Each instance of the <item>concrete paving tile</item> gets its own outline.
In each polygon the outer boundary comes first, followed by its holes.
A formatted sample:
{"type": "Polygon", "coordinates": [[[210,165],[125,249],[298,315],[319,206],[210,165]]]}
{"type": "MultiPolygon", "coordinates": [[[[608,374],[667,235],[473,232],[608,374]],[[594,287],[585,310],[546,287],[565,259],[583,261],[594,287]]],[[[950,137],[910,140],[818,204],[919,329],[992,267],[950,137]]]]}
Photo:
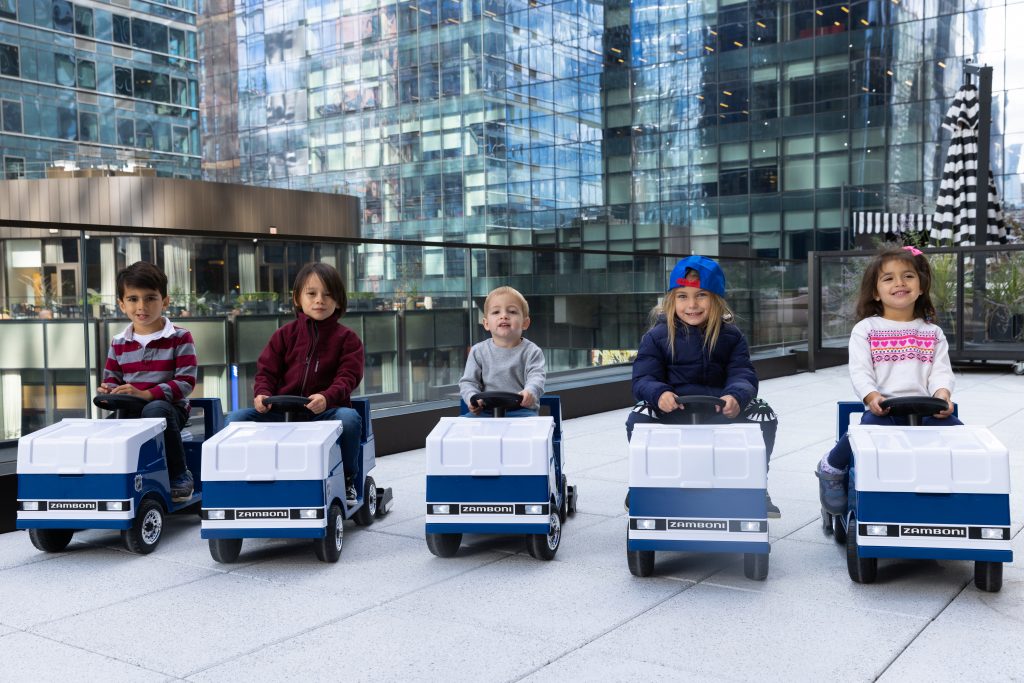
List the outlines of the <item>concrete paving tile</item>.
{"type": "MultiPolygon", "coordinates": [[[[58,554],[47,553],[37,550],[31,543],[28,531],[21,530],[0,535],[0,572],[11,568],[54,559],[61,556],[58,554]]],[[[73,536],[71,551],[87,550],[86,546],[77,542],[73,536]]]]}
{"type": "Polygon", "coordinates": [[[781,500],[800,500],[808,502],[819,502],[818,481],[811,469],[796,471],[772,468],[769,472],[768,486],[773,500],[777,497],[781,500]]]}
{"type": "Polygon", "coordinates": [[[715,677],[755,681],[870,680],[882,672],[886,664],[928,623],[923,619],[851,608],[835,609],[815,596],[805,597],[726,588],[702,583],[687,590],[579,649],[581,655],[602,655],[614,658],[621,652],[634,659],[671,668],[685,666],[693,678],[715,677]],[[857,657],[831,656],[829,634],[836,633],[837,623],[841,623],[843,647],[858,653],[857,657]]]}
{"type": "Polygon", "coordinates": [[[999,593],[986,593],[976,589],[972,582],[892,663],[879,680],[893,682],[911,680],[1024,680],[1024,570],[1005,566],[1003,587],[999,593]]]}
{"type": "Polygon", "coordinates": [[[781,511],[781,517],[776,519],[769,519],[769,537],[772,541],[790,536],[807,526],[820,524],[820,506],[817,501],[813,502],[776,496],[774,492],[769,489],[772,494],[772,498],[781,511]]]}
{"type": "Polygon", "coordinates": [[[622,458],[606,464],[590,468],[586,470],[586,477],[589,479],[595,479],[613,482],[620,482],[625,486],[628,481],[628,458],[622,458]]]}
{"type": "Polygon", "coordinates": [[[156,562],[150,558],[116,550],[76,543],[66,552],[49,561],[29,563],[3,571],[0,580],[0,621],[8,625],[24,628],[82,613],[86,613],[148,593],[179,586],[186,590],[185,585],[215,574],[210,571],[169,562],[156,562]]]}
{"type": "Polygon", "coordinates": [[[320,563],[309,553],[290,553],[235,571],[238,576],[274,583],[289,588],[298,586],[355,609],[373,606],[503,558],[504,554],[489,552],[465,552],[453,558],[437,558],[430,553],[423,539],[399,538],[394,536],[346,526],[345,544],[339,561],[333,565],[320,563]],[[372,577],[372,587],[352,577],[372,577]]]}
{"type": "Polygon", "coordinates": [[[579,495],[578,511],[590,514],[612,517],[625,515],[623,504],[628,488],[626,481],[612,481],[590,477],[588,471],[575,476],[569,473],[569,483],[578,487],[579,495]]]}
{"type": "Polygon", "coordinates": [[[13,633],[17,632],[18,630],[12,627],[0,624],[0,638],[13,633]]]}
{"type": "MultiPolygon", "coordinates": [[[[293,586],[285,587],[278,584],[230,574],[219,574],[183,587],[152,591],[148,594],[36,627],[35,631],[41,635],[146,668],[164,671],[174,676],[183,677],[233,656],[243,655],[355,612],[351,605],[337,600],[325,600],[321,592],[293,586]],[[187,625],[167,633],[168,620],[175,618],[187,625]],[[198,628],[192,619],[198,620],[203,626],[198,628]]],[[[312,559],[310,571],[327,571],[327,566],[312,559]]],[[[140,575],[139,582],[148,581],[150,577],[140,575]]]]}
{"type": "Polygon", "coordinates": [[[920,561],[880,560],[877,583],[869,585],[855,584],[848,576],[844,549],[817,544],[784,539],[773,542],[768,577],[763,583],[746,579],[739,564],[709,579],[714,584],[732,588],[760,591],[829,605],[841,610],[847,608],[891,613],[929,619],[940,613],[972,577],[973,563],[953,561],[920,561]]]}
{"type": "Polygon", "coordinates": [[[597,437],[590,437],[590,441],[577,440],[566,444],[565,451],[567,456],[565,469],[567,474],[582,473],[617,462],[624,461],[628,458],[627,443],[624,437],[621,444],[609,445],[610,440],[604,440],[605,445],[595,447],[594,444],[600,441],[597,437]]]}
{"type": "Polygon", "coordinates": [[[18,632],[13,634],[0,638],[0,649],[3,653],[3,679],[10,681],[26,681],[30,680],[53,681],[59,680],[63,683],[104,680],[117,681],[164,681],[168,676],[158,670],[147,670],[88,650],[70,646],[30,633],[18,632]]]}
{"type": "Polygon", "coordinates": [[[826,439],[781,455],[777,451],[773,457],[771,463],[770,471],[812,472],[823,455],[829,451],[834,444],[834,439],[826,439]]]}
{"type": "MultiPolygon", "coordinates": [[[[686,670],[687,660],[683,658],[677,662],[675,667],[644,661],[631,657],[628,651],[611,656],[592,652],[588,650],[576,650],[549,664],[520,680],[524,683],[540,683],[546,681],[585,680],[599,680],[605,683],[635,683],[635,681],[676,683],[681,680],[693,679],[695,672],[686,670]]],[[[704,681],[725,681],[730,679],[715,677],[703,673],[699,678],[704,681]]]]}
{"type": "Polygon", "coordinates": [[[448,609],[429,615],[399,613],[382,608],[368,611],[282,641],[243,656],[226,659],[189,677],[190,681],[252,680],[255,671],[259,680],[279,681],[342,680],[363,681],[503,681],[514,680],[560,655],[562,647],[546,637],[543,619],[536,618],[534,635],[514,635],[454,617],[448,609]]]}
{"type": "Polygon", "coordinates": [[[639,614],[693,584],[659,578],[638,580],[622,569],[612,570],[556,559],[550,562],[542,562],[527,556],[516,555],[459,575],[428,591],[421,591],[395,601],[389,607],[405,614],[417,614],[426,617],[441,614],[460,623],[474,623],[486,628],[517,635],[540,636],[565,648],[576,646],[639,614]]]}

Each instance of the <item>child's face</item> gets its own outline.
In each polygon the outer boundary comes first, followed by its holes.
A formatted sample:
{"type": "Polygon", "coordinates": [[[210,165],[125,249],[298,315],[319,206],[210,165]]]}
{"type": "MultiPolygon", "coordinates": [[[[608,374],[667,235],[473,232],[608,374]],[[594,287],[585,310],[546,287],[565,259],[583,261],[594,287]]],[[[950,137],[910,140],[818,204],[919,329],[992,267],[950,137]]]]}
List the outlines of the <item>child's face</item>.
{"type": "Polygon", "coordinates": [[[295,302],[306,316],[318,321],[325,320],[333,315],[337,308],[337,303],[318,275],[312,274],[306,281],[295,302]]]}
{"type": "Polygon", "coordinates": [[[914,307],[917,300],[922,294],[919,275],[914,267],[901,260],[892,259],[882,263],[876,283],[876,300],[881,302],[883,307],[883,317],[895,320],[908,321],[914,319],[914,307]]]}
{"type": "Polygon", "coordinates": [[[524,316],[522,308],[514,296],[505,294],[494,296],[488,301],[483,320],[483,327],[492,334],[492,338],[498,346],[512,347],[518,344],[522,336],[522,332],[528,328],[531,318],[524,316]]]}
{"type": "Polygon", "coordinates": [[[118,305],[121,311],[131,320],[134,332],[138,334],[150,334],[163,329],[163,313],[169,304],[169,298],[161,295],[158,290],[125,286],[122,298],[118,300],[118,305]]]}
{"type": "Polygon", "coordinates": [[[675,308],[676,316],[686,324],[698,327],[704,325],[709,316],[711,304],[711,293],[703,289],[691,287],[681,287],[676,289],[675,308]]]}

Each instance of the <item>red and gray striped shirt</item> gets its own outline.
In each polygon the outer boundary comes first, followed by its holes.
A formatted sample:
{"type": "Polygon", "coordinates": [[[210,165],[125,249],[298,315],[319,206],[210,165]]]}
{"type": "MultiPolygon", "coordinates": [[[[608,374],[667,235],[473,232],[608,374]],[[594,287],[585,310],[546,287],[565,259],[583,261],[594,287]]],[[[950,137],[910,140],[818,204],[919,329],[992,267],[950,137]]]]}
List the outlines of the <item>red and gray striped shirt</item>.
{"type": "Polygon", "coordinates": [[[113,338],[108,353],[102,383],[119,385],[129,383],[139,390],[149,390],[156,398],[180,405],[189,410],[188,395],[193,391],[197,378],[197,358],[193,338],[188,330],[174,325],[164,316],[164,326],[159,336],[144,346],[138,341],[132,325],[128,325],[125,330],[113,338]]]}

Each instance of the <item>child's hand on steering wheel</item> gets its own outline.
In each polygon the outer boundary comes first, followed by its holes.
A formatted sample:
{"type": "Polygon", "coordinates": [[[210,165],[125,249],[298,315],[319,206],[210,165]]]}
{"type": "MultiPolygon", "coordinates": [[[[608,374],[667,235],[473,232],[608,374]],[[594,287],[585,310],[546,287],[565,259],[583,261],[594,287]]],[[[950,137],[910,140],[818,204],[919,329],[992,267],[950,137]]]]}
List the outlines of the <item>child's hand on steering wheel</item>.
{"type": "Polygon", "coordinates": [[[865,397],[863,402],[872,413],[877,416],[884,416],[889,413],[889,409],[881,407],[880,403],[886,399],[881,393],[876,391],[871,393],[865,397]]]}
{"type": "Polygon", "coordinates": [[[658,400],[658,409],[665,414],[675,410],[679,407],[674,393],[670,391],[667,391],[662,393],[658,400]]]}
{"type": "Polygon", "coordinates": [[[306,409],[315,414],[320,414],[326,409],[327,405],[326,398],[321,394],[317,393],[309,396],[310,401],[305,405],[306,409]]]}
{"type": "Polygon", "coordinates": [[[528,390],[524,389],[524,390],[518,393],[522,396],[521,405],[522,408],[529,408],[533,406],[536,400],[532,393],[528,390]]]}
{"type": "Polygon", "coordinates": [[[933,397],[946,401],[947,408],[934,414],[933,418],[942,419],[950,417],[953,413],[954,407],[949,392],[944,389],[938,389],[933,395],[933,397]]]}
{"type": "Polygon", "coordinates": [[[724,395],[720,397],[726,404],[717,409],[727,418],[734,418],[740,413],[740,407],[736,398],[730,395],[724,395]]]}

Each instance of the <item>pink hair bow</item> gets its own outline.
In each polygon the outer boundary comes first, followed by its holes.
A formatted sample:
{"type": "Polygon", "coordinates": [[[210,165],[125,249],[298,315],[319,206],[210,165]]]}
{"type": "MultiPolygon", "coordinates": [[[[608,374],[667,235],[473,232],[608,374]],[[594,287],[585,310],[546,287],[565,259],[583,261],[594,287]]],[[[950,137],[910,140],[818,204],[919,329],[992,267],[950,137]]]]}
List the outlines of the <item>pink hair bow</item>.
{"type": "Polygon", "coordinates": [[[901,248],[908,251],[914,256],[921,256],[922,252],[914,246],[908,245],[901,248]]]}

